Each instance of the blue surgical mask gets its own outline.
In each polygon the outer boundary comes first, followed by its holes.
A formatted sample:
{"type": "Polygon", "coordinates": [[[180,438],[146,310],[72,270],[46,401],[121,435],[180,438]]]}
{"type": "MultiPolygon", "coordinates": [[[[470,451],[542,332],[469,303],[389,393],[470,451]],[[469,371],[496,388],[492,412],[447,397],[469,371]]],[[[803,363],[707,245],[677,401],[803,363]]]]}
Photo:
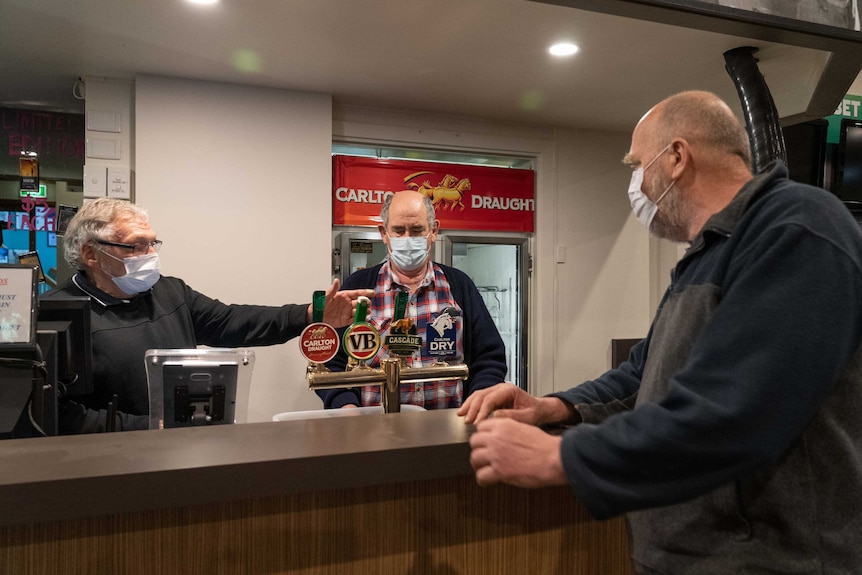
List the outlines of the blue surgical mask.
{"type": "Polygon", "coordinates": [[[103,251],[104,254],[123,263],[126,271],[126,275],[115,277],[103,269],[105,273],[111,277],[113,281],[123,293],[132,295],[145,292],[152,288],[160,277],[160,262],[158,253],[153,253],[121,259],[103,251]]]}
{"type": "Polygon", "coordinates": [[[673,180],[654,203],[641,191],[645,170],[649,168],[662,154],[670,148],[670,144],[661,151],[644,167],[638,168],[633,171],[628,191],[631,207],[637,219],[649,230],[658,208],[658,205],[675,183],[673,180]]]}
{"type": "Polygon", "coordinates": [[[427,236],[409,237],[411,236],[399,237],[394,237],[390,236],[390,257],[391,261],[397,268],[406,272],[412,272],[417,270],[425,264],[428,258],[428,249],[427,236]]]}

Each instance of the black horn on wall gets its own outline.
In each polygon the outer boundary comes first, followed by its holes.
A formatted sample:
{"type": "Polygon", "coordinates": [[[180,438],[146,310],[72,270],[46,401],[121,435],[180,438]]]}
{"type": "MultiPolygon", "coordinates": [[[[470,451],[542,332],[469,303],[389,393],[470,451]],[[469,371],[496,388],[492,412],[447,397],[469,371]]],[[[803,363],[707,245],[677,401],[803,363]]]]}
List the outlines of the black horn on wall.
{"type": "Polygon", "coordinates": [[[786,149],[777,111],[769,89],[758,67],[754,53],[758,49],[753,47],[739,47],[724,52],[725,68],[735,84],[741,103],[751,148],[753,173],[759,172],[768,164],[776,158],[786,162],[786,149]]]}

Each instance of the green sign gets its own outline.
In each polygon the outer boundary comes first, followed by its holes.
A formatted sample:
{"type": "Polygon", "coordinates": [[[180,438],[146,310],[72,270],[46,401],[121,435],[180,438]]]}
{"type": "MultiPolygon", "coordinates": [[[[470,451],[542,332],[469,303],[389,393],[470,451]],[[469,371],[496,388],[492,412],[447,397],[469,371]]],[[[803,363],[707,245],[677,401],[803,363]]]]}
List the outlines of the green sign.
{"type": "Polygon", "coordinates": [[[25,197],[27,196],[35,198],[47,198],[47,188],[45,184],[39,184],[38,191],[20,189],[19,193],[20,197],[25,197]]]}
{"type": "Polygon", "coordinates": [[[840,125],[843,118],[862,120],[862,96],[851,95],[847,94],[839,104],[833,115],[825,117],[829,122],[827,133],[827,143],[831,143],[838,144],[840,140],[840,125]]]}

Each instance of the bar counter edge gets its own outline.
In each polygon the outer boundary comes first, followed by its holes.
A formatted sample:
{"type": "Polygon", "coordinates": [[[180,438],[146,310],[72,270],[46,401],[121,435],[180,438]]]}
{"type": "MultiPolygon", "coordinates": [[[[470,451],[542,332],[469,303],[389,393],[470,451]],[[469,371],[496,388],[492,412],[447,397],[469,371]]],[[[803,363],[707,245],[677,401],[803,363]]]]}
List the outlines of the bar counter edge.
{"type": "Polygon", "coordinates": [[[0,442],[0,526],[60,520],[234,500],[284,495],[297,492],[342,489],[468,475],[472,473],[469,463],[469,427],[451,410],[440,410],[286,421],[58,437],[7,440],[0,442]]]}

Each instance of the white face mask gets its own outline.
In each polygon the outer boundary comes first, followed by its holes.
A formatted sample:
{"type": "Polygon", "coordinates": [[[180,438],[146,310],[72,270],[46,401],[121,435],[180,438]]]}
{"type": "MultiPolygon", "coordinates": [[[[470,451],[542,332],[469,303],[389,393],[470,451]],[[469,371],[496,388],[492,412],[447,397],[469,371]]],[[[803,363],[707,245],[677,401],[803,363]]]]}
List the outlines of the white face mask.
{"type": "Polygon", "coordinates": [[[409,237],[394,237],[390,236],[390,258],[397,268],[406,272],[412,272],[417,270],[423,266],[426,262],[428,257],[428,249],[427,236],[409,237]]]}
{"type": "Polygon", "coordinates": [[[670,144],[661,151],[644,167],[638,168],[633,171],[628,191],[631,207],[637,219],[648,229],[649,229],[657,211],[658,205],[675,183],[674,181],[666,188],[655,202],[651,200],[645,195],[641,189],[645,170],[651,166],[662,154],[670,148],[670,144]]]}
{"type": "Polygon", "coordinates": [[[132,295],[145,292],[153,287],[160,277],[160,262],[158,253],[153,253],[121,259],[103,251],[104,254],[123,263],[126,271],[125,275],[117,277],[113,276],[103,268],[104,272],[111,277],[113,281],[123,293],[132,295]]]}

